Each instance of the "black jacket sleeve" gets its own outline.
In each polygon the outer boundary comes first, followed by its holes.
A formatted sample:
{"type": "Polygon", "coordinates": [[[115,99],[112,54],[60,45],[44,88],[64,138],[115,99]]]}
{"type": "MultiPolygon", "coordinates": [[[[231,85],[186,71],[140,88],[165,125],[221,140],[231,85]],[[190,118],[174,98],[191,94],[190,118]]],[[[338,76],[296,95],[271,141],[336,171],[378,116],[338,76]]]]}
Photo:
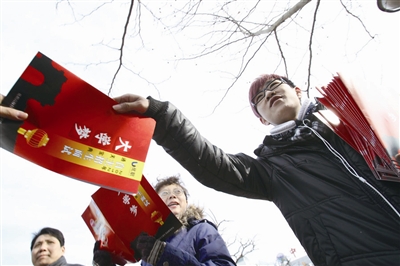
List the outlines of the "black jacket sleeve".
{"type": "Polygon", "coordinates": [[[175,106],[168,102],[161,102],[149,97],[150,105],[148,110],[144,115],[152,117],[156,120],[156,126],[153,138],[156,142],[159,145],[185,168],[200,182],[204,185],[219,191],[239,196],[258,199],[268,199],[268,194],[266,182],[259,178],[262,175],[268,175],[267,171],[268,167],[262,166],[263,162],[242,153],[236,154],[228,154],[204,138],[192,124],[175,106]]]}

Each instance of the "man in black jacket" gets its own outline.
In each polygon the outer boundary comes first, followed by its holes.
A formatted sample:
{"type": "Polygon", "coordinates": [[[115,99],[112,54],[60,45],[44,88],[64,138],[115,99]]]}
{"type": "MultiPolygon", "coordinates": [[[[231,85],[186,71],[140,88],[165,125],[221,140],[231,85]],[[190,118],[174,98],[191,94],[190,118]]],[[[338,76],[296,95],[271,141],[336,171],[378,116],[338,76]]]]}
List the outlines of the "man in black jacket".
{"type": "Polygon", "coordinates": [[[272,201],[280,210],[314,264],[319,266],[346,265],[400,265],[400,183],[377,180],[361,155],[347,144],[316,118],[313,114],[324,107],[305,98],[301,101],[302,91],[285,77],[273,74],[260,76],[250,87],[249,99],[253,112],[264,125],[271,124],[275,126],[255,151],[256,159],[242,153],[228,154],[205,139],[179,110],[169,102],[160,102],[150,97],[146,98],[130,94],[115,98],[118,104],[113,107],[119,113],[137,112],[155,119],[157,123],[153,139],[194,176],[201,183],[222,192],[244,197],[272,201]]]}

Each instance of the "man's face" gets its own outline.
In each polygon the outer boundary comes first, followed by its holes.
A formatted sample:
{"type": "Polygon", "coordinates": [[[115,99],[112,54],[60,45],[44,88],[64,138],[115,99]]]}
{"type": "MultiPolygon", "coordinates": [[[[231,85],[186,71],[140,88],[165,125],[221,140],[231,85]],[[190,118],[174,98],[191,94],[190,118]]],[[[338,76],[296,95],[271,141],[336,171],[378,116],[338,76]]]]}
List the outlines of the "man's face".
{"type": "Polygon", "coordinates": [[[58,239],[48,234],[44,234],[39,236],[36,240],[34,244],[31,252],[31,256],[32,262],[34,266],[46,266],[56,261],[63,255],[65,251],[65,246],[61,247],[61,245],[58,239]]]}
{"type": "MultiPolygon", "coordinates": [[[[259,114],[262,116],[261,121],[264,123],[269,123],[273,125],[278,125],[288,121],[296,119],[301,106],[300,101],[301,92],[299,88],[292,88],[287,83],[283,83],[279,80],[275,80],[272,82],[267,81],[266,84],[268,84],[268,88],[275,88],[272,90],[267,89],[265,92],[265,95],[257,105],[256,107],[259,114]]],[[[258,91],[262,91],[265,87],[261,87],[258,91]]]]}
{"type": "Polygon", "coordinates": [[[160,189],[158,194],[159,194],[162,199],[171,211],[175,216],[179,217],[186,211],[187,205],[187,200],[185,194],[183,190],[179,185],[173,184],[172,185],[164,186],[160,189]]]}

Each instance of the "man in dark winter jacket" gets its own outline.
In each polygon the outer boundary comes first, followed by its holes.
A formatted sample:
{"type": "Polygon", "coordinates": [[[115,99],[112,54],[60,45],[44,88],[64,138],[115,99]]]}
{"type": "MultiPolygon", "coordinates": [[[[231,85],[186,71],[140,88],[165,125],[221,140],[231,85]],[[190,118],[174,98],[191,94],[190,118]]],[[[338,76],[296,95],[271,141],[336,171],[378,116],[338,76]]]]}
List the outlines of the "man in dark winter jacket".
{"type": "Polygon", "coordinates": [[[400,265],[400,183],[377,180],[361,155],[341,139],[315,117],[314,113],[324,107],[307,99],[301,99],[301,90],[285,77],[273,74],[260,76],[250,87],[249,98],[253,112],[263,124],[275,126],[255,151],[257,159],[242,153],[234,154],[227,154],[204,138],[184,115],[171,103],[158,101],[150,97],[146,98],[130,94],[115,98],[118,104],[113,107],[119,113],[137,112],[155,119],[157,123],[153,139],[192,174],[201,183],[222,192],[244,197],[272,201],[278,207],[314,264],[318,266],[347,265],[400,265]]]}
{"type": "Polygon", "coordinates": [[[65,241],[62,232],[57,229],[46,227],[35,234],[32,240],[30,250],[31,248],[31,256],[32,262],[34,266],[83,266],[79,264],[68,264],[64,256],[65,251],[65,247],[64,245],[65,241]]]}
{"type": "MultiPolygon", "coordinates": [[[[211,266],[232,266],[236,265],[231,257],[224,241],[218,232],[215,225],[204,218],[203,210],[193,205],[188,205],[188,191],[183,185],[178,177],[174,176],[159,180],[155,187],[156,191],[175,216],[180,220],[183,226],[164,242],[146,234],[142,234],[131,243],[131,247],[135,252],[135,258],[142,261],[141,266],[162,266],[166,265],[173,266],[185,266],[189,265],[196,266],[206,265],[211,266]]],[[[101,254],[97,254],[98,250],[94,250],[94,265],[103,266],[107,266],[112,265],[108,251],[101,251],[101,254]]]]}

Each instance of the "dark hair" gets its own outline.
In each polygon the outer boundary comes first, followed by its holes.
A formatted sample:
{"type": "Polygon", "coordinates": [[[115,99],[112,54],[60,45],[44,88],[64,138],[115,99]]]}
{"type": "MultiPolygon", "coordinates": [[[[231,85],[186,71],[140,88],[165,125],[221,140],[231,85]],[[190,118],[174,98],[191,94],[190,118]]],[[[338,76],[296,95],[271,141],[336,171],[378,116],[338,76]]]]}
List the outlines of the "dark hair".
{"type": "Polygon", "coordinates": [[[179,185],[183,190],[187,201],[187,199],[189,194],[187,189],[183,186],[183,182],[181,181],[179,176],[172,176],[164,178],[158,179],[157,178],[157,183],[154,187],[154,188],[157,193],[159,193],[162,187],[175,184],[175,185],[179,185]]]}
{"type": "Polygon", "coordinates": [[[261,115],[257,112],[256,107],[251,104],[251,101],[255,95],[259,92],[260,88],[265,86],[266,83],[270,80],[274,79],[278,79],[280,78],[284,80],[290,87],[294,88],[296,87],[294,83],[286,77],[275,74],[263,74],[254,80],[250,87],[249,92],[249,98],[250,106],[254,114],[258,117],[261,115]]]}
{"type": "Polygon", "coordinates": [[[45,234],[50,235],[58,239],[60,243],[60,246],[63,247],[65,243],[65,240],[63,235],[61,231],[57,229],[48,227],[44,227],[46,228],[42,228],[39,232],[34,234],[34,238],[33,238],[31,243],[30,250],[32,250],[35,243],[38,237],[45,234]]]}

